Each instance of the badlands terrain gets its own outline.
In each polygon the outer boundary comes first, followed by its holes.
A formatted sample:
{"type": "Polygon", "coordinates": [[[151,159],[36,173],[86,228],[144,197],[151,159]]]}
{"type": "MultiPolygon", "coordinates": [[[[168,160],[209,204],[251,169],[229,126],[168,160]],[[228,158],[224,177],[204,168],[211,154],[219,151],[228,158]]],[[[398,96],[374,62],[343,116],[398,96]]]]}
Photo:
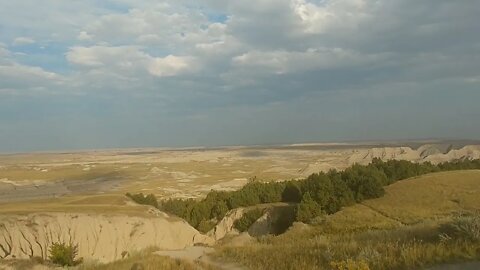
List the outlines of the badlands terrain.
{"type": "MultiPolygon", "coordinates": [[[[133,149],[71,152],[7,154],[0,154],[0,269],[16,269],[12,264],[1,264],[16,259],[47,258],[50,245],[54,242],[73,242],[79,245],[79,257],[104,263],[128,258],[138,251],[154,247],[163,255],[177,258],[178,254],[170,250],[191,250],[185,257],[190,258],[193,246],[211,246],[223,238],[232,228],[233,221],[242,216],[242,212],[234,211],[216,227],[214,233],[202,234],[183,220],[150,207],[136,204],[125,196],[125,192],[153,194],[160,200],[171,198],[202,198],[211,190],[237,190],[253,179],[266,182],[305,178],[313,173],[326,172],[332,169],[342,170],[354,164],[368,164],[375,158],[386,160],[394,159],[437,164],[448,161],[480,158],[480,141],[423,141],[418,142],[394,142],[303,144],[268,146],[173,149],[133,149]]],[[[388,187],[386,197],[345,209],[331,217],[332,223],[353,226],[366,216],[370,227],[391,228],[401,225],[418,223],[421,218],[436,216],[455,210],[459,203],[452,203],[456,198],[450,198],[445,205],[445,200],[433,201],[427,196],[419,195],[410,201],[398,198],[409,189],[421,190],[411,186],[403,187],[404,183],[397,183],[395,187],[388,187]],[[437,205],[439,213],[430,212],[431,205],[437,205]],[[412,212],[394,206],[399,205],[416,210],[412,212]],[[426,205],[427,210],[413,206],[426,205]],[[383,213],[390,213],[387,219],[383,213]]],[[[444,178],[430,186],[448,187],[433,192],[454,194],[466,190],[475,191],[462,197],[462,203],[473,209],[480,209],[476,202],[479,174],[467,175],[467,185],[456,192],[444,178]]],[[[238,261],[257,270],[259,266],[241,256],[238,261]]],[[[430,178],[426,179],[418,184],[425,187],[430,178]]],[[[203,255],[203,250],[192,259],[197,259],[203,255]]],[[[219,263],[210,261],[212,267],[219,263]]]]}
{"type": "MultiPolygon", "coordinates": [[[[72,153],[52,153],[10,154],[0,155],[0,203],[22,202],[34,199],[61,199],[66,196],[78,198],[75,208],[83,204],[82,200],[87,195],[86,204],[94,204],[90,200],[102,200],[102,196],[89,197],[91,195],[137,193],[135,192],[152,193],[161,198],[179,197],[186,198],[194,198],[203,196],[211,190],[236,190],[253,178],[263,181],[275,181],[302,178],[311,174],[332,169],[341,170],[355,164],[369,164],[373,158],[406,160],[414,162],[431,162],[435,164],[456,159],[480,159],[480,142],[472,141],[424,141],[422,142],[363,143],[351,144],[342,143],[320,144],[300,144],[273,146],[181,149],[143,149],[88,151],[72,153]]],[[[12,211],[14,208],[4,207],[1,211],[12,211]]],[[[48,200],[41,205],[49,204],[48,200]]],[[[69,197],[68,202],[73,203],[69,197]]]]}

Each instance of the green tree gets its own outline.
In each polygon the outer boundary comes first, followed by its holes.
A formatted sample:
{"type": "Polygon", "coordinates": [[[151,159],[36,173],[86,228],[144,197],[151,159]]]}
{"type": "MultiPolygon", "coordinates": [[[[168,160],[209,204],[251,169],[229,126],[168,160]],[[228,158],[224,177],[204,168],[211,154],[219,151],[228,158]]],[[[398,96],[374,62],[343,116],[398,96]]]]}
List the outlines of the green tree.
{"type": "Polygon", "coordinates": [[[214,218],[218,220],[222,219],[229,210],[227,203],[225,201],[221,200],[214,205],[211,211],[211,218],[214,218]]]}
{"type": "Polygon", "coordinates": [[[380,170],[375,167],[368,167],[355,164],[340,174],[342,178],[352,192],[356,201],[360,202],[366,199],[374,198],[378,198],[384,194],[383,186],[389,182],[384,172],[380,170]]]}
{"type": "Polygon", "coordinates": [[[242,217],[234,222],[234,228],[241,232],[244,232],[248,230],[264,213],[265,212],[261,209],[256,208],[246,212],[242,215],[242,217]]]}
{"type": "Polygon", "coordinates": [[[282,193],[282,201],[285,202],[293,202],[297,203],[301,201],[302,197],[302,193],[299,186],[298,182],[294,181],[289,181],[286,185],[284,190],[282,193]]]}
{"type": "Polygon", "coordinates": [[[296,207],[295,212],[296,220],[302,222],[307,223],[311,221],[311,219],[312,219],[323,214],[323,212],[320,205],[314,200],[312,198],[309,192],[306,192],[303,196],[301,201],[296,207]]]}

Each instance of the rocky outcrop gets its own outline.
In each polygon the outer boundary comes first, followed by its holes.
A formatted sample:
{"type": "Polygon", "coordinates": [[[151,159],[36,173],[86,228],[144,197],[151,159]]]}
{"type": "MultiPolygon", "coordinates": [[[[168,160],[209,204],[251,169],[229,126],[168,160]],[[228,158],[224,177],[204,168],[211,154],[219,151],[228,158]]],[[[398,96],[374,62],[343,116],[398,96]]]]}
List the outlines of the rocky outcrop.
{"type": "Polygon", "coordinates": [[[468,159],[480,159],[480,146],[466,146],[460,149],[453,149],[450,147],[443,145],[433,145],[431,144],[422,146],[415,150],[409,147],[387,147],[381,148],[361,149],[355,150],[347,160],[347,164],[362,164],[364,165],[370,163],[375,157],[385,161],[390,160],[405,160],[413,162],[423,162],[428,161],[436,164],[449,161],[468,159]]]}
{"type": "Polygon", "coordinates": [[[264,209],[264,214],[251,226],[247,232],[251,236],[256,237],[269,234],[282,234],[292,223],[294,218],[293,214],[294,208],[292,205],[285,203],[274,203],[270,204],[266,204],[249,207],[230,210],[225,216],[212,230],[206,234],[217,241],[229,236],[235,236],[240,234],[234,227],[235,221],[241,218],[245,212],[257,208],[264,209]]]}
{"type": "Polygon", "coordinates": [[[0,216],[0,259],[43,257],[48,258],[50,245],[55,242],[72,243],[78,245],[79,252],[78,256],[102,262],[110,262],[126,256],[131,252],[153,246],[166,250],[181,249],[198,244],[213,244],[213,240],[209,237],[201,234],[183,220],[174,219],[167,216],[147,217],[137,217],[117,215],[81,214],[41,213],[43,214],[32,214],[25,216],[0,216]]]}
{"type": "Polygon", "coordinates": [[[389,160],[393,159],[402,160],[416,161],[420,159],[419,153],[415,150],[413,150],[409,147],[387,147],[383,148],[378,148],[364,149],[358,150],[351,155],[348,159],[348,163],[351,164],[357,163],[358,164],[367,164],[371,162],[375,158],[379,158],[383,160],[389,160]]]}
{"type": "Polygon", "coordinates": [[[258,237],[270,234],[276,235],[284,233],[292,224],[295,218],[294,209],[294,205],[284,204],[283,205],[279,205],[267,207],[263,216],[259,218],[256,222],[252,224],[248,230],[248,234],[254,237],[258,237]]]}
{"type": "Polygon", "coordinates": [[[217,241],[221,239],[230,234],[238,234],[238,232],[234,227],[234,222],[242,217],[246,209],[242,208],[235,208],[237,209],[230,210],[225,216],[212,230],[207,233],[207,235],[217,241]]]}

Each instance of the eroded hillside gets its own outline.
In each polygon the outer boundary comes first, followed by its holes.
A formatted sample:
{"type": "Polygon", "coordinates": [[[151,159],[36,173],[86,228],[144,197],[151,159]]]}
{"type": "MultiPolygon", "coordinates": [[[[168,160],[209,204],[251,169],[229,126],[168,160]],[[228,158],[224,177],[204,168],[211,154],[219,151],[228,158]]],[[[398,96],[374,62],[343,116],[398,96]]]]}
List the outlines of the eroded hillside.
{"type": "Polygon", "coordinates": [[[213,240],[201,234],[182,220],[169,217],[162,213],[157,216],[145,217],[136,217],[121,215],[91,214],[57,213],[38,213],[24,216],[13,215],[5,216],[0,216],[0,258],[4,259],[42,257],[47,260],[49,247],[55,242],[66,243],[72,243],[78,246],[79,252],[78,256],[91,260],[97,260],[101,262],[108,262],[120,259],[128,256],[130,252],[139,250],[154,246],[164,250],[181,249],[198,244],[212,244],[213,240]]]}

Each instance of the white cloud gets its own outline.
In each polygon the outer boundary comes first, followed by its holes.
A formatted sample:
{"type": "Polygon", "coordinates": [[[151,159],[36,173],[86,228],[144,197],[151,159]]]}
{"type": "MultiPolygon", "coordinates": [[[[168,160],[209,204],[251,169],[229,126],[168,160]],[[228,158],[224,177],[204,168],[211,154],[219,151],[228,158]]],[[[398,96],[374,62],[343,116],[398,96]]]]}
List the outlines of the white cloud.
{"type": "Polygon", "coordinates": [[[197,10],[184,8],[180,5],[169,5],[165,4],[154,4],[147,9],[133,8],[125,13],[106,14],[93,21],[84,27],[84,30],[94,37],[94,41],[106,41],[114,45],[128,43],[152,44],[167,49],[174,49],[184,47],[182,43],[189,43],[193,39],[204,39],[203,27],[210,24],[206,16],[197,10]]]}
{"type": "Polygon", "coordinates": [[[66,58],[70,63],[82,66],[94,67],[103,66],[132,66],[133,62],[138,62],[148,57],[135,46],[120,46],[116,47],[108,46],[98,46],[86,47],[77,46],[71,48],[66,54],[66,58]]]}
{"type": "Polygon", "coordinates": [[[109,71],[107,72],[121,74],[124,76],[135,76],[139,77],[148,74],[160,77],[167,77],[174,76],[193,69],[194,65],[193,57],[182,57],[171,55],[164,57],[154,57],[144,52],[138,46],[93,46],[91,47],[73,47],[66,55],[67,60],[71,63],[88,69],[109,71]]]}
{"type": "Polygon", "coordinates": [[[25,37],[18,37],[14,39],[13,44],[14,46],[18,46],[27,45],[35,43],[35,40],[33,38],[25,37]]]}
{"type": "Polygon", "coordinates": [[[77,37],[78,40],[84,41],[88,41],[93,39],[93,36],[89,34],[85,31],[81,31],[77,37]]]}
{"type": "Polygon", "coordinates": [[[149,66],[148,70],[151,74],[159,77],[163,77],[174,76],[178,74],[193,68],[193,59],[186,57],[179,57],[170,55],[163,58],[153,58],[149,66]]]}
{"type": "MultiPolygon", "coordinates": [[[[72,69],[65,72],[83,79],[84,85],[97,84],[103,80],[102,86],[108,85],[109,77],[144,83],[148,87],[158,87],[157,77],[174,77],[167,80],[172,88],[191,85],[205,89],[243,89],[241,81],[250,81],[252,85],[273,93],[279,88],[273,85],[278,78],[267,80],[271,75],[299,76],[306,84],[316,79],[301,73],[316,72],[346,73],[364,72],[366,77],[371,76],[383,80],[393,79],[389,72],[376,72],[375,68],[388,64],[407,79],[419,79],[426,74],[431,77],[448,75],[454,65],[446,63],[432,67],[431,60],[420,57],[422,49],[429,48],[438,56],[450,53],[442,49],[460,42],[461,38],[445,38],[458,33],[473,40],[469,44],[475,44],[475,38],[460,31],[451,32],[459,20],[457,28],[463,29],[470,24],[475,10],[471,5],[442,1],[436,6],[437,12],[428,11],[428,5],[411,0],[374,1],[362,0],[262,0],[229,1],[203,0],[195,4],[178,1],[159,2],[148,0],[139,1],[123,0],[115,8],[111,9],[94,1],[79,2],[72,7],[63,4],[52,8],[40,7],[40,13],[59,16],[45,16],[48,20],[40,21],[37,26],[19,19],[17,24],[10,15],[7,27],[19,26],[30,30],[20,32],[43,41],[42,37],[48,37],[53,44],[60,39],[69,47],[64,54],[72,69]],[[226,18],[216,22],[216,16],[226,18]],[[256,80],[258,74],[266,80],[256,80]],[[54,29],[46,35],[45,29],[54,29]],[[83,44],[96,44],[89,47],[83,44]],[[413,74],[414,69],[421,72],[413,74]]],[[[475,68],[472,59],[454,57],[469,49],[457,48],[449,59],[470,63],[469,68],[475,68]]],[[[12,8],[15,4],[1,3],[0,7],[12,8]]],[[[8,53],[0,46],[0,55],[8,53]]],[[[25,59],[25,55],[14,55],[25,59]]]]}
{"type": "Polygon", "coordinates": [[[39,67],[35,67],[23,65],[16,63],[10,63],[12,64],[2,65],[0,63],[0,80],[2,83],[2,88],[15,89],[22,91],[27,90],[44,89],[49,88],[53,93],[53,88],[63,84],[66,79],[60,75],[56,74],[57,73],[47,71],[39,67]]]}
{"type": "Polygon", "coordinates": [[[296,72],[300,72],[308,70],[323,70],[343,68],[350,68],[362,65],[372,64],[379,61],[389,59],[387,54],[372,55],[364,54],[350,50],[339,48],[320,48],[312,49],[312,48],[305,51],[295,52],[282,50],[272,51],[251,51],[235,57],[231,60],[235,66],[250,69],[254,68],[254,73],[263,72],[271,72],[279,74],[296,72]]]}
{"type": "Polygon", "coordinates": [[[304,31],[311,34],[328,32],[329,30],[341,28],[341,29],[345,30],[349,28],[351,30],[356,28],[360,22],[368,18],[374,3],[369,1],[361,0],[326,1],[324,1],[320,5],[304,0],[292,0],[292,6],[293,10],[300,20],[304,31]]]}

